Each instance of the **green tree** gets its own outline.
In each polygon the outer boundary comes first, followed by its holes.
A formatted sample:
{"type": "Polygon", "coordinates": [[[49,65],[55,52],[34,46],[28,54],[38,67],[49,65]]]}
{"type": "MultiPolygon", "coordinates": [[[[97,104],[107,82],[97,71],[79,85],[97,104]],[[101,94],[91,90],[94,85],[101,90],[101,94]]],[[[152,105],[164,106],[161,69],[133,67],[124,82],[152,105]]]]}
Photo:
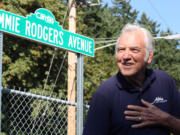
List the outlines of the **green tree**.
{"type": "MultiPolygon", "coordinates": [[[[155,50],[153,62],[149,67],[153,69],[158,69],[163,70],[167,72],[175,79],[176,83],[180,89],[180,69],[178,68],[180,65],[180,51],[176,49],[176,45],[179,43],[177,41],[173,40],[158,39],[156,40],[155,41],[155,50]]],[[[147,17],[145,13],[143,13],[140,20],[138,20],[138,23],[142,25],[150,31],[154,37],[157,37],[160,31],[158,28],[159,28],[160,24],[156,24],[158,23],[149,19],[151,18],[147,18],[147,17]]],[[[160,34],[161,37],[174,34],[169,30],[166,31],[168,32],[163,32],[163,30],[160,34]]]]}
{"type": "Polygon", "coordinates": [[[151,21],[149,17],[148,19],[145,13],[143,13],[140,19],[141,20],[136,21],[139,22],[137,23],[141,25],[150,31],[153,36],[154,37],[158,36],[156,35],[161,31],[157,28],[159,28],[160,24],[157,24],[157,22],[152,20],[151,21]]]}
{"type": "MultiPolygon", "coordinates": [[[[178,45],[178,42],[173,40],[158,39],[155,43],[155,52],[153,61],[151,65],[150,64],[150,68],[163,70],[169,73],[174,79],[175,80],[178,87],[179,89],[180,87],[180,55],[180,50],[178,50],[176,49],[176,45],[178,45]]],[[[168,34],[162,33],[161,32],[161,36],[164,36],[168,34]]],[[[169,34],[169,31],[168,32],[169,34]]]]}

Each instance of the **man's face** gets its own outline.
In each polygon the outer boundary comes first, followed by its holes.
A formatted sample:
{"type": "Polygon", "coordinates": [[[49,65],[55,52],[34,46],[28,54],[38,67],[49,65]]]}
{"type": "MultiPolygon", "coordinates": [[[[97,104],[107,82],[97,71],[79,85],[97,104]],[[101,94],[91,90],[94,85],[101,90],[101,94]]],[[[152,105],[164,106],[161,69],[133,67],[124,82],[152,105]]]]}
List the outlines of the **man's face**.
{"type": "Polygon", "coordinates": [[[144,40],[144,36],[142,32],[137,30],[132,31],[128,32],[127,32],[122,35],[119,40],[117,51],[116,60],[117,60],[117,64],[123,76],[128,77],[140,74],[144,71],[146,64],[150,64],[152,59],[152,57],[148,57],[147,63],[146,61],[145,63],[144,58],[146,54],[146,48],[144,40]]]}

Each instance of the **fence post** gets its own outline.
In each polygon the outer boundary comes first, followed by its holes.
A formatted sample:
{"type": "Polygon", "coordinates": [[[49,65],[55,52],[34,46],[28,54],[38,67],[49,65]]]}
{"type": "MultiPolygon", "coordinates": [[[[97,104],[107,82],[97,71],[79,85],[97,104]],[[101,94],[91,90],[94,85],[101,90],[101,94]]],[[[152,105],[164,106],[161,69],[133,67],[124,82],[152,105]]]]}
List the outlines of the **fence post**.
{"type": "Polygon", "coordinates": [[[83,127],[83,55],[81,54],[77,54],[77,122],[76,120],[77,124],[76,122],[77,128],[77,135],[82,135],[83,127]]]}
{"type": "Polygon", "coordinates": [[[1,112],[2,106],[2,61],[3,47],[3,32],[0,32],[0,135],[1,133],[1,122],[2,116],[1,118],[2,110],[1,112]]]}

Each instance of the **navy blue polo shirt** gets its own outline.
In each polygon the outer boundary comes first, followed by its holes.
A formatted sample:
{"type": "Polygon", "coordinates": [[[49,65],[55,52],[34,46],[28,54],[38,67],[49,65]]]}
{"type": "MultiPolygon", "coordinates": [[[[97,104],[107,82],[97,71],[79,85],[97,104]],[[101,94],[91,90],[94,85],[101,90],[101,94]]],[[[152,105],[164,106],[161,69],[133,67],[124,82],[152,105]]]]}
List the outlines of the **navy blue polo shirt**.
{"type": "Polygon", "coordinates": [[[146,69],[146,78],[143,84],[142,90],[137,89],[127,82],[120,72],[119,72],[114,76],[110,78],[101,84],[93,96],[87,118],[84,130],[82,135],[170,135],[170,131],[167,128],[159,126],[152,126],[140,128],[131,128],[131,125],[137,123],[133,121],[129,121],[125,119],[124,111],[127,109],[127,105],[136,105],[143,106],[140,99],[143,99],[153,104],[162,110],[180,119],[180,95],[173,79],[165,72],[158,70],[154,70],[146,69]]]}

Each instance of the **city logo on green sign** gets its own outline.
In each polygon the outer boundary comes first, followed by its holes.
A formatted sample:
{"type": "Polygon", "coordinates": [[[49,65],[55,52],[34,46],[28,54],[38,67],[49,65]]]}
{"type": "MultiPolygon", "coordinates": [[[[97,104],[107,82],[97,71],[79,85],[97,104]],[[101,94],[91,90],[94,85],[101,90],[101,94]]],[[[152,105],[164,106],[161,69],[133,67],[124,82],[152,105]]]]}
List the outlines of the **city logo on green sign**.
{"type": "Polygon", "coordinates": [[[32,13],[26,17],[24,17],[2,10],[0,10],[0,31],[5,32],[16,35],[22,37],[34,40],[51,46],[58,47],[75,52],[94,57],[94,40],[90,38],[74,33],[64,30],[63,29],[55,19],[54,15],[48,10],[46,9],[40,8],[35,11],[35,13],[32,13]]]}

